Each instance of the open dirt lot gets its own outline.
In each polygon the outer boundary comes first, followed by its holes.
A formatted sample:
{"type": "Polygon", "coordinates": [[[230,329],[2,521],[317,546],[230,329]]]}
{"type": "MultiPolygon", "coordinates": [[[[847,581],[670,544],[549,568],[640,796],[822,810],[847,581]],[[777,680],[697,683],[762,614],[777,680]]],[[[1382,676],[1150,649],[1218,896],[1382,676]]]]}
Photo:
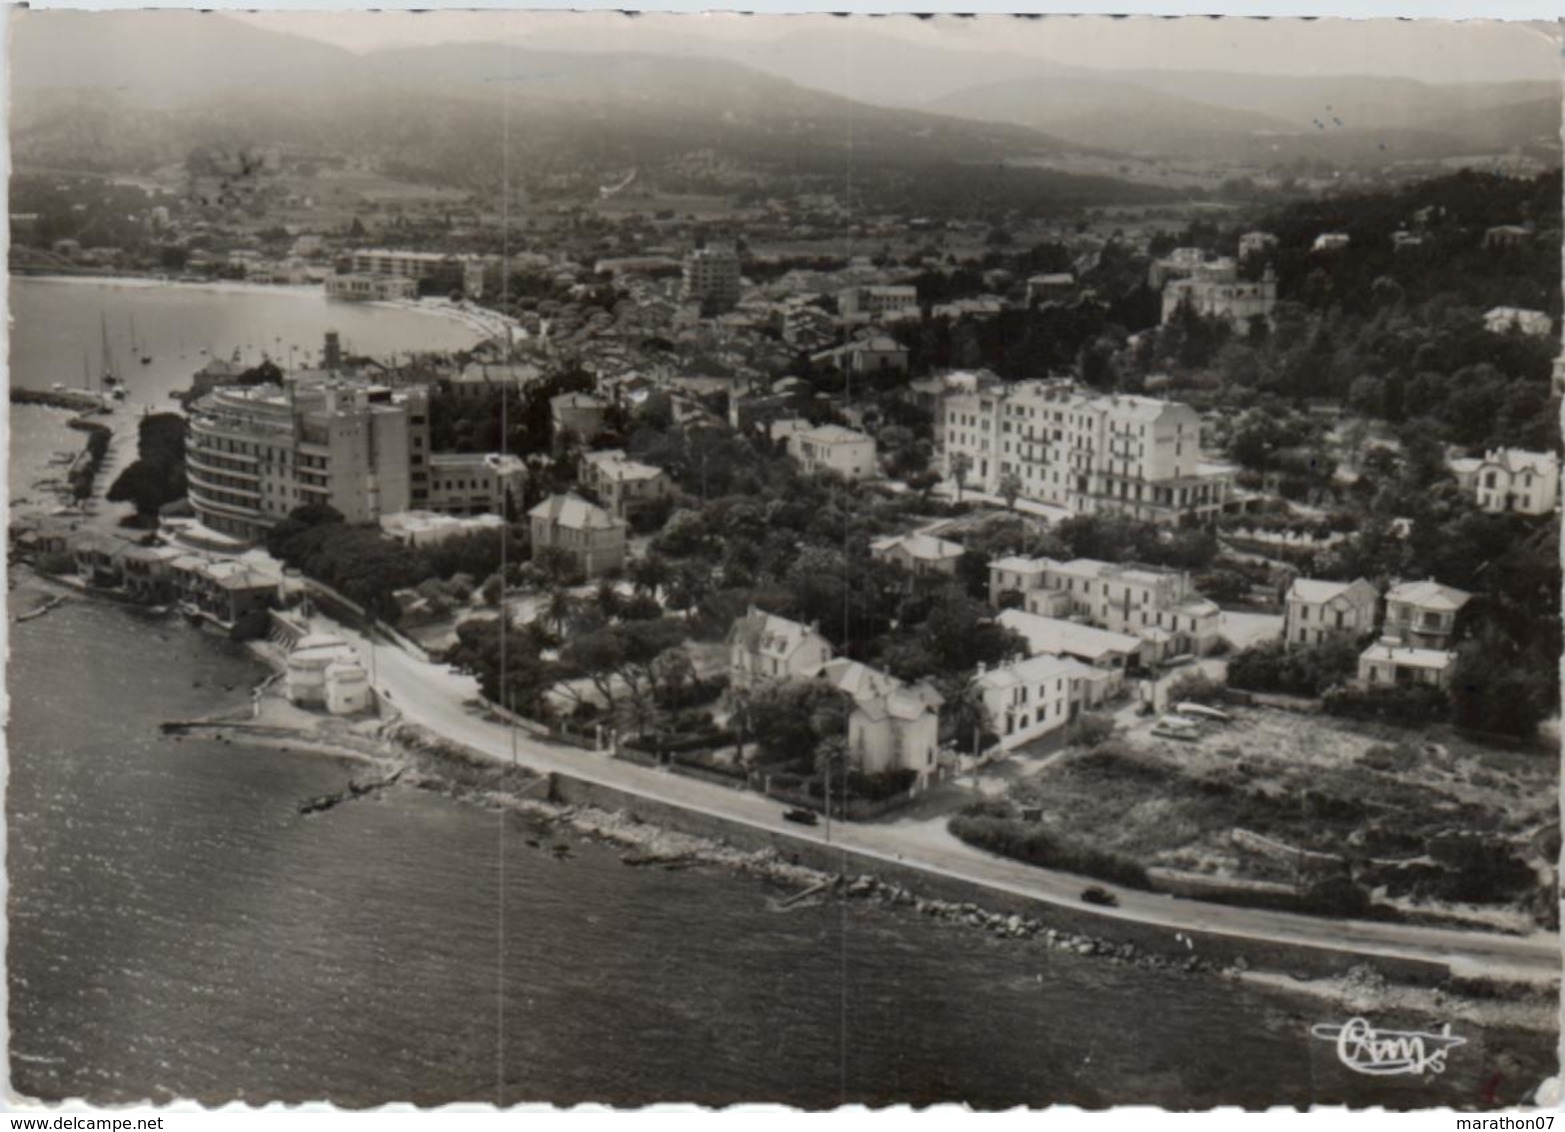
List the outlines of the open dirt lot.
{"type": "MultiPolygon", "coordinates": [[[[1154,738],[1151,719],[1120,716],[1114,737],[1096,750],[1073,749],[1044,758],[1023,757],[1008,772],[1005,793],[1018,806],[1039,808],[1045,823],[1067,835],[1131,856],[1145,865],[1240,880],[1290,884],[1331,860],[1303,858],[1289,848],[1349,860],[1383,901],[1403,908],[1505,923],[1531,895],[1497,886],[1492,899],[1455,900],[1430,847],[1470,836],[1503,846],[1544,879],[1558,840],[1558,759],[1541,750],[1515,751],[1477,744],[1441,729],[1422,733],[1369,726],[1268,708],[1240,708],[1231,724],[1205,724],[1198,742],[1154,738]]],[[[1511,888],[1526,884],[1526,872],[1518,867],[1511,888]]]]}

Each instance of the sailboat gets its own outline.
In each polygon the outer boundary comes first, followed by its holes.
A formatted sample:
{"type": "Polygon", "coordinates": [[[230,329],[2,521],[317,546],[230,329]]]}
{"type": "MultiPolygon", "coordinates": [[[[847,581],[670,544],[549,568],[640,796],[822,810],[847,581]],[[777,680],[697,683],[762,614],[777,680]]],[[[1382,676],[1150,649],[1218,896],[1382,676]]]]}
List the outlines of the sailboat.
{"type": "Polygon", "coordinates": [[[111,347],[107,330],[106,315],[101,315],[101,324],[103,371],[101,383],[103,387],[113,389],[119,386],[119,379],[114,372],[111,347]]]}
{"type": "Polygon", "coordinates": [[[131,329],[131,343],[133,356],[139,356],[140,363],[144,365],[150,364],[153,356],[138,347],[133,314],[130,319],[131,329]]]}

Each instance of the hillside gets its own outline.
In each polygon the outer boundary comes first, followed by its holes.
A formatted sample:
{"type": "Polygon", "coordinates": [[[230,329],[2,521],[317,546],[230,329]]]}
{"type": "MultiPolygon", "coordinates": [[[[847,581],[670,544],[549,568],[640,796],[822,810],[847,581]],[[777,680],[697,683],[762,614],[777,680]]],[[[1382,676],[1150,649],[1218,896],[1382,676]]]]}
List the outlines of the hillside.
{"type": "MultiPolygon", "coordinates": [[[[633,53],[593,54],[474,43],[391,50],[360,56],[220,17],[191,14],[28,14],[15,21],[13,159],[18,167],[143,172],[183,162],[194,148],[270,148],[394,164],[400,176],[482,191],[497,187],[506,158],[520,187],[590,185],[600,173],[634,166],[705,189],[756,188],[776,176],[858,178],[861,192],[903,170],[1043,158],[1080,148],[1014,123],[977,123],[944,114],[878,107],[811,89],[730,61],[633,53]]],[[[1039,170],[1009,178],[1024,195],[1029,184],[1044,201],[1060,193],[1080,201],[1095,193],[1118,199],[1157,199],[1156,192],[1039,170]]]]}
{"type": "Polygon", "coordinates": [[[1511,83],[1435,86],[1401,78],[1256,76],[1212,72],[1130,71],[1101,76],[1075,69],[970,87],[931,101],[928,109],[984,120],[1022,125],[1074,143],[1156,155],[1281,163],[1305,158],[1351,165],[1519,151],[1558,161],[1561,101],[1546,83],[1511,83]]]}

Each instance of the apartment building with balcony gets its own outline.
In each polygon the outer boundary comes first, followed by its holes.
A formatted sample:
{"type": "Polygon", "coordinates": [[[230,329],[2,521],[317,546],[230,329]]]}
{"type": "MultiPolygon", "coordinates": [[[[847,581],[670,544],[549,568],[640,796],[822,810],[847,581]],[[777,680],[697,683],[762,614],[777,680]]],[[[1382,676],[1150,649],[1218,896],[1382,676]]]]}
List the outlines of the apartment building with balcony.
{"type": "Polygon", "coordinates": [[[427,493],[420,508],[451,515],[470,516],[492,513],[503,515],[506,511],[508,498],[512,509],[521,508],[527,475],[525,464],[518,457],[493,453],[467,453],[447,452],[431,454],[428,461],[427,493]]]}
{"type": "Polygon", "coordinates": [[[737,305],[741,296],[741,267],[739,257],[733,245],[711,245],[691,251],[683,259],[681,297],[686,302],[710,303],[726,311],[737,305]]]}
{"type": "Polygon", "coordinates": [[[1459,614],[1473,596],[1464,591],[1438,583],[1433,578],[1394,585],[1385,594],[1386,611],[1382,631],[1382,642],[1435,650],[1450,649],[1457,635],[1459,614]]]}
{"type": "Polygon", "coordinates": [[[375,522],[385,514],[425,505],[427,490],[428,422],[427,395],[421,387],[402,390],[326,378],[318,382],[216,389],[192,405],[187,456],[188,499],[196,516],[206,527],[236,538],[253,541],[296,508],[311,503],[328,504],[351,523],[375,522]]]}
{"type": "Polygon", "coordinates": [[[1123,565],[1088,559],[1061,562],[1046,558],[1032,559],[1008,556],[990,564],[990,602],[998,604],[1005,591],[1018,592],[1024,611],[1044,617],[1081,619],[1106,630],[1138,637],[1144,642],[1143,659],[1153,663],[1180,654],[1206,654],[1220,639],[1220,611],[1216,604],[1198,594],[1187,572],[1132,564],[1123,565]]]}
{"type": "Polygon", "coordinates": [[[1183,515],[1210,517],[1220,512],[1231,485],[1231,474],[1201,464],[1201,416],[1185,404],[1142,396],[1087,394],[1065,378],[1027,381],[946,395],[938,411],[941,473],[953,481],[953,461],[959,453],[967,458],[966,484],[975,490],[999,495],[1002,482],[1014,474],[1020,485],[1019,497],[1079,513],[1105,513],[1155,521],[1173,521],[1183,515]]]}
{"type": "Polygon", "coordinates": [[[417,281],[443,275],[461,278],[463,291],[468,297],[477,298],[482,296],[485,263],[481,257],[452,255],[444,253],[383,249],[362,249],[352,252],[350,264],[351,274],[363,278],[398,278],[417,281]]]}

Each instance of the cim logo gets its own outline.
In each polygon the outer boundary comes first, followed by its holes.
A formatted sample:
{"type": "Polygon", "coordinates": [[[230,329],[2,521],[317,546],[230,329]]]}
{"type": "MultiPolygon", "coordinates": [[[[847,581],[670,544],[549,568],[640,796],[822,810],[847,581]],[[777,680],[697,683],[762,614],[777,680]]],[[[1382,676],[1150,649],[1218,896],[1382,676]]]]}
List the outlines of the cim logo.
{"type": "Polygon", "coordinates": [[[1342,1024],[1317,1024],[1311,1027],[1312,1037],[1335,1043],[1338,1059],[1350,1070],[1367,1075],[1422,1075],[1444,1073],[1449,1051],[1466,1043],[1466,1039],[1451,1034],[1449,1024],[1443,1025],[1438,1033],[1377,1030],[1363,1017],[1354,1017],[1342,1024]]]}

